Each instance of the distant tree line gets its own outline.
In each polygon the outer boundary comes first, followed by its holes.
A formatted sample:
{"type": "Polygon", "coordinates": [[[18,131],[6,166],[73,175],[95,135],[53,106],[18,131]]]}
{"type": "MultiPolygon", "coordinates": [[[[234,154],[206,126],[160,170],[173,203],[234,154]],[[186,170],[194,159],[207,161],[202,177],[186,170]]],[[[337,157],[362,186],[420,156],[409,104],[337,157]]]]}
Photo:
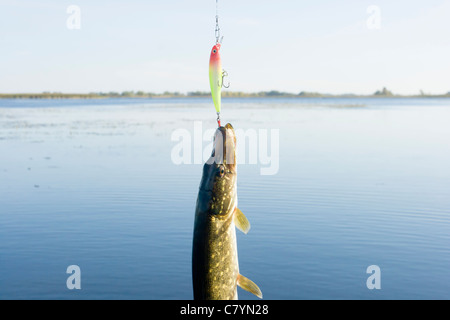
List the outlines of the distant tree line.
{"type": "MultiPolygon", "coordinates": [[[[74,93],[48,92],[36,93],[26,93],[0,94],[0,98],[17,99],[89,99],[112,98],[168,98],[201,97],[210,97],[210,91],[194,91],[185,93],[166,91],[162,93],[158,93],[139,91],[127,91],[119,92],[111,91],[108,92],[74,93]]],[[[375,91],[372,95],[342,94],[327,94],[323,93],[302,91],[297,94],[279,91],[275,90],[250,93],[237,91],[222,91],[222,96],[226,98],[231,97],[245,98],[246,97],[266,97],[270,98],[277,97],[319,98],[343,97],[347,98],[374,97],[450,97],[450,92],[440,95],[425,94],[421,89],[418,95],[397,95],[385,88],[375,91]]]]}

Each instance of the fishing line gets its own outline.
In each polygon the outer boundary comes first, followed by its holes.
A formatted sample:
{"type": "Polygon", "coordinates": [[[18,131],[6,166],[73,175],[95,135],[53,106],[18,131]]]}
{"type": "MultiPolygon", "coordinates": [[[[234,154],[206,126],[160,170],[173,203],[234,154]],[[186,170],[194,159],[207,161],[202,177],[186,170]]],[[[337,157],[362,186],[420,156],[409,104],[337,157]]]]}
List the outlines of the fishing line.
{"type": "Polygon", "coordinates": [[[220,43],[222,41],[219,41],[220,35],[219,19],[218,10],[218,0],[216,0],[216,15],[215,20],[216,18],[215,34],[216,40],[216,44],[220,43]]]}
{"type": "MultiPolygon", "coordinates": [[[[220,43],[222,41],[219,41],[220,37],[220,29],[219,22],[218,5],[218,0],[216,0],[216,14],[215,18],[216,22],[215,29],[216,45],[220,43]]],[[[221,127],[220,116],[220,112],[217,112],[217,119],[218,127],[221,127]]]]}

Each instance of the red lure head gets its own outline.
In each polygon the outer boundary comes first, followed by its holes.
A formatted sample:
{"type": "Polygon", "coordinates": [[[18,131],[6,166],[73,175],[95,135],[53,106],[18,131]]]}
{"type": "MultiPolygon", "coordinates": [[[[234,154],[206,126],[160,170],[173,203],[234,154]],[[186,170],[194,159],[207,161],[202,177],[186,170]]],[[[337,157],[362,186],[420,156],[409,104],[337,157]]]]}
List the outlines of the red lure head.
{"type": "Polygon", "coordinates": [[[211,51],[210,61],[211,60],[219,60],[220,58],[219,49],[220,51],[221,45],[220,43],[216,43],[218,44],[214,45],[211,51]]]}

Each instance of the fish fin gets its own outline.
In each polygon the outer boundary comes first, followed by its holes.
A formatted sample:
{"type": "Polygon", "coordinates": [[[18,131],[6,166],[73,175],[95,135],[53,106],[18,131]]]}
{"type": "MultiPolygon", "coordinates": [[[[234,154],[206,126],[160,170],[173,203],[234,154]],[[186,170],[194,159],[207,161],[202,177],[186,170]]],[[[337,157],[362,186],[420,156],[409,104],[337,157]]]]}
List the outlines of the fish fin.
{"type": "Polygon", "coordinates": [[[249,221],[239,208],[236,208],[235,210],[234,217],[234,221],[237,228],[244,233],[247,234],[251,227],[249,221]]]}
{"type": "Polygon", "coordinates": [[[253,282],[251,280],[240,274],[239,274],[237,278],[237,285],[243,289],[253,294],[262,299],[263,296],[261,291],[259,287],[253,282]]]}

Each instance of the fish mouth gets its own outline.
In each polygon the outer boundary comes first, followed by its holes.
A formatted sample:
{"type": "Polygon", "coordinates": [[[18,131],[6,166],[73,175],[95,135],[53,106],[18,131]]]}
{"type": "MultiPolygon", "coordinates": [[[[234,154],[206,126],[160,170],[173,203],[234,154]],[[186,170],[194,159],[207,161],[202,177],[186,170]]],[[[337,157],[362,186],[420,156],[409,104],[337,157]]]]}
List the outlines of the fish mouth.
{"type": "Polygon", "coordinates": [[[211,164],[214,162],[217,164],[222,164],[226,165],[235,166],[236,164],[236,137],[234,129],[230,123],[227,124],[218,128],[215,133],[214,140],[214,144],[211,157],[208,162],[211,164]]]}
{"type": "Polygon", "coordinates": [[[236,138],[234,129],[231,124],[228,123],[227,125],[219,127],[215,132],[214,137],[214,143],[211,157],[206,162],[203,168],[202,180],[200,184],[200,190],[208,193],[213,192],[216,183],[221,180],[225,180],[227,181],[236,174],[236,138]]]}
{"type": "Polygon", "coordinates": [[[229,123],[228,122],[225,126],[225,128],[227,131],[227,136],[233,144],[233,147],[235,150],[236,146],[236,137],[235,132],[233,126],[229,123]]]}

